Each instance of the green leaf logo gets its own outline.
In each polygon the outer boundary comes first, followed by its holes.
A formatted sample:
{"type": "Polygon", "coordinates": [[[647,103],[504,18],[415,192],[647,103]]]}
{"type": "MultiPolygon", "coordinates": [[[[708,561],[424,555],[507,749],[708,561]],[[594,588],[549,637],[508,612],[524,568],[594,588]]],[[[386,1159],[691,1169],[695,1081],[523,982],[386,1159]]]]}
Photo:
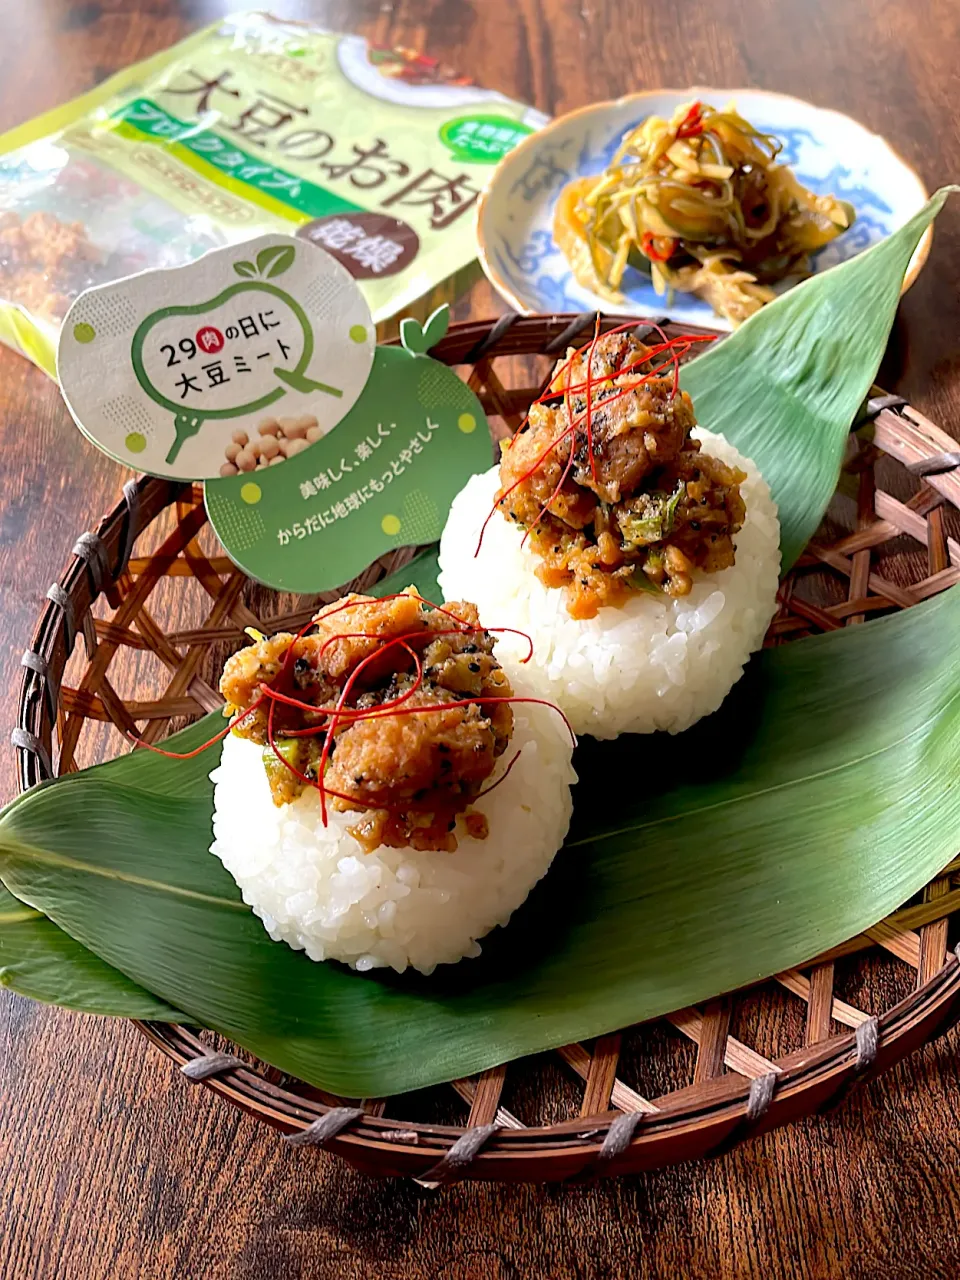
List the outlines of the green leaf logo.
{"type": "Polygon", "coordinates": [[[400,323],[401,344],[408,353],[415,356],[423,355],[443,338],[449,326],[449,307],[445,302],[431,314],[423,327],[414,317],[406,317],[400,323]]]}
{"type": "Polygon", "coordinates": [[[233,264],[235,272],[242,277],[253,277],[258,274],[255,266],[250,261],[241,261],[233,264]]]}
{"type": "Polygon", "coordinates": [[[427,349],[427,344],[424,332],[419,322],[414,317],[407,317],[402,320],[400,325],[401,343],[405,350],[415,356],[424,354],[427,349]]]}
{"type": "Polygon", "coordinates": [[[288,246],[272,246],[261,250],[256,259],[257,269],[260,274],[265,277],[275,277],[286,271],[294,263],[295,251],[294,247],[288,246]]]}
{"type": "Polygon", "coordinates": [[[424,327],[424,351],[430,350],[440,342],[448,330],[450,316],[448,304],[443,303],[429,316],[424,327]]]}

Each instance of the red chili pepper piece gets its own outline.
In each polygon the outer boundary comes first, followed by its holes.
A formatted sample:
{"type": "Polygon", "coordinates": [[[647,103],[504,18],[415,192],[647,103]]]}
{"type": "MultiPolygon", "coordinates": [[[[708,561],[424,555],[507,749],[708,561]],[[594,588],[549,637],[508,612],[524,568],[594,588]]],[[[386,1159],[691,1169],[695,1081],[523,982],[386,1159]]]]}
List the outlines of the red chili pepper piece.
{"type": "Polygon", "coordinates": [[[650,260],[658,262],[667,262],[674,252],[676,245],[675,239],[668,237],[659,237],[660,240],[665,242],[670,246],[665,253],[658,249],[656,243],[657,239],[651,231],[645,231],[641,238],[641,248],[643,252],[650,260]]]}
{"type": "Polygon", "coordinates": [[[693,103],[677,129],[676,138],[682,139],[699,135],[703,132],[702,114],[702,104],[698,101],[693,103]]]}

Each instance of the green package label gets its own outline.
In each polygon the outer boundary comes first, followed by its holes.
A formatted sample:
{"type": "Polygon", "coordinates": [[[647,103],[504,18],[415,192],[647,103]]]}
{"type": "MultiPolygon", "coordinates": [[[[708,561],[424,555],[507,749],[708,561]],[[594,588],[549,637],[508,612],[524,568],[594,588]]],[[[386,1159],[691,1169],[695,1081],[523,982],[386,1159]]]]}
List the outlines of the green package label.
{"type": "Polygon", "coordinates": [[[439,538],[452,501],[471,475],[490,468],[492,451],[484,412],[473,392],[446,365],[399,347],[381,347],[376,350],[370,377],[355,406],[329,434],[278,468],[206,482],[204,497],[212,525],[232,560],[250,576],[275,588],[304,593],[335,589],[361,572],[370,562],[394,548],[430,542],[439,538]]]}
{"type": "Polygon", "coordinates": [[[504,116],[476,114],[460,117],[444,124],[440,131],[441,140],[448,146],[455,157],[467,162],[495,164],[525,137],[534,132],[531,127],[504,116]]]}

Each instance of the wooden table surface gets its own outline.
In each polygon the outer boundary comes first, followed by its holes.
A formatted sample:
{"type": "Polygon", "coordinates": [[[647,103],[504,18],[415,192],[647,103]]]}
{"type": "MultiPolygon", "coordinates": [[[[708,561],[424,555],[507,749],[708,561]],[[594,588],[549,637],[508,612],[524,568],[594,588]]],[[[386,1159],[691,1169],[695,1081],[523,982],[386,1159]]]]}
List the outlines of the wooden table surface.
{"type": "MultiPolygon", "coordinates": [[[[132,1277],[434,1277],[451,1280],[602,1276],[915,1278],[960,1275],[957,1031],[855,1095],[839,1115],[764,1136],[722,1159],[627,1181],[547,1188],[467,1185],[432,1194],[410,1183],[369,1181],[330,1156],[288,1149],[274,1135],[186,1082],[130,1028],[46,1009],[2,991],[0,1011],[0,1275],[6,1279],[132,1277]]],[[[487,84],[555,113],[635,89],[699,83],[770,88],[848,112],[889,139],[931,187],[960,176],[956,65],[960,18],[957,0],[673,0],[351,0],[290,3],[282,13],[428,50],[487,84]]],[[[58,576],[76,536],[114,503],[126,474],[88,447],[73,428],[55,386],[22,358],[0,348],[0,596],[4,626],[2,724],[13,726],[20,660],[50,583],[58,576]]],[[[121,66],[151,54],[235,6],[210,0],[144,0],[140,2],[7,4],[0,44],[0,131],[82,92],[121,66]]],[[[960,422],[960,217],[955,204],[939,219],[930,263],[903,304],[881,380],[956,435],[960,422]]],[[[505,309],[485,283],[458,307],[458,316],[487,316],[505,309]]],[[[14,794],[13,750],[8,749],[1,799],[14,794]]]]}

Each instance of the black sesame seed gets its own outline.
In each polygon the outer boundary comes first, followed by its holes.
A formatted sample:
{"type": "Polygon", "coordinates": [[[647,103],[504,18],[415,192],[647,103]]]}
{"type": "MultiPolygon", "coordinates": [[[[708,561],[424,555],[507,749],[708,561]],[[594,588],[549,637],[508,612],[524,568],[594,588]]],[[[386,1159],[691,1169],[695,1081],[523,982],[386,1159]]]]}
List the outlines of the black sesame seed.
{"type": "Polygon", "coordinates": [[[469,662],[468,665],[468,669],[470,672],[477,673],[481,670],[479,662],[469,662]]]}
{"type": "Polygon", "coordinates": [[[307,673],[310,669],[311,665],[307,659],[303,657],[296,657],[294,664],[294,670],[297,675],[302,675],[307,673]]]}
{"type": "Polygon", "coordinates": [[[364,776],[362,775],[355,775],[353,779],[354,785],[358,786],[362,784],[364,780],[364,776]]]}
{"type": "Polygon", "coordinates": [[[690,528],[695,531],[700,531],[701,525],[699,521],[690,521],[690,528]]]}

